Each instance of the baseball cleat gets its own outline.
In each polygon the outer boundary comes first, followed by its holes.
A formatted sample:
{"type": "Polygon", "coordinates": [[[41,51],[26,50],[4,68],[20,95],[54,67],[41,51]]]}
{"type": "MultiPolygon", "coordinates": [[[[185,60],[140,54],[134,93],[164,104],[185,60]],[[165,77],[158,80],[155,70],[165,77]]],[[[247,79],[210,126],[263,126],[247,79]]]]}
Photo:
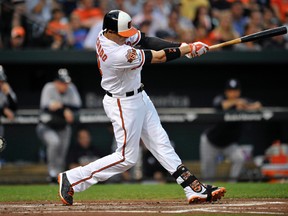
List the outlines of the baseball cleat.
{"type": "Polygon", "coordinates": [[[66,205],[73,205],[73,199],[74,191],[66,175],[66,173],[61,173],[58,175],[59,191],[59,195],[63,204],[66,205]]]}
{"type": "Polygon", "coordinates": [[[187,194],[189,194],[188,199],[189,204],[209,203],[214,202],[221,199],[224,195],[226,193],[226,189],[224,187],[220,187],[209,185],[202,184],[197,180],[196,179],[193,183],[194,186],[193,186],[191,191],[187,194]]]}

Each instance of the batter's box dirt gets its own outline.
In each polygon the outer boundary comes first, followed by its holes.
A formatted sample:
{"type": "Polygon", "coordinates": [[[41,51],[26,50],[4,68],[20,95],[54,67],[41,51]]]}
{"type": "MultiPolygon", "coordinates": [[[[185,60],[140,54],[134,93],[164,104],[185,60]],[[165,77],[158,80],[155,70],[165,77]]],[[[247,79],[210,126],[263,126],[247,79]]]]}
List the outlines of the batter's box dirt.
{"type": "Polygon", "coordinates": [[[224,199],[215,203],[213,203],[188,205],[185,201],[174,200],[164,201],[130,201],[91,201],[75,202],[73,206],[63,206],[60,202],[56,203],[48,202],[42,202],[38,203],[34,202],[24,202],[0,203],[0,215],[15,216],[23,215],[32,216],[38,215],[69,216],[79,215],[80,216],[91,216],[89,215],[97,216],[101,215],[110,216],[124,216],[135,215],[139,216],[162,215],[211,215],[216,213],[223,215],[227,214],[231,215],[235,214],[240,215],[288,215],[288,199],[224,199]]]}

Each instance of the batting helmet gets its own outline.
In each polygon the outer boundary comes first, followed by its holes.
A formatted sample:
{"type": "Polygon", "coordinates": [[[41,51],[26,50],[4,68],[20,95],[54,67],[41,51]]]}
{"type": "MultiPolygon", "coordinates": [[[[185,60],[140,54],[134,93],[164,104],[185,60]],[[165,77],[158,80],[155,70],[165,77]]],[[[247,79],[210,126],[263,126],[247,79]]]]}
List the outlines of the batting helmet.
{"type": "Polygon", "coordinates": [[[138,32],[138,30],[132,26],[132,20],[130,16],[126,12],[119,10],[111,10],[111,11],[105,14],[103,22],[103,30],[110,30],[118,34],[123,37],[128,37],[132,36],[138,32]]]}
{"type": "Polygon", "coordinates": [[[4,71],[4,69],[2,65],[0,65],[0,81],[6,81],[7,79],[7,77],[4,71]]]}

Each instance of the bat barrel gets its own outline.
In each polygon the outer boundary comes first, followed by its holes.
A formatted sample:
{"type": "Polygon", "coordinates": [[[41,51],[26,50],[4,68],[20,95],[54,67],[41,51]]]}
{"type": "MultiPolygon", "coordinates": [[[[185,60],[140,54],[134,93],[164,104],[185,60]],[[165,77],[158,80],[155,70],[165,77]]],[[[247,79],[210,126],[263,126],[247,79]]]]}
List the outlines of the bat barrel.
{"type": "Polygon", "coordinates": [[[287,27],[283,26],[279,27],[278,27],[271,29],[269,29],[252,34],[245,36],[241,37],[241,42],[246,42],[258,40],[270,37],[272,37],[285,34],[287,33],[287,27]]]}

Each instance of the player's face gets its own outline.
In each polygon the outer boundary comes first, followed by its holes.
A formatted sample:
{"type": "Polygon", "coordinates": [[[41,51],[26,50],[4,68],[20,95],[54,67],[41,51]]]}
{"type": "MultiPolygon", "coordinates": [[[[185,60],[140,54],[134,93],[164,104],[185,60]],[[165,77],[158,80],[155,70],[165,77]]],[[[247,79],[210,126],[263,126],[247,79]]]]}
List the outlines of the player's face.
{"type": "Polygon", "coordinates": [[[68,88],[68,85],[70,84],[58,81],[56,85],[57,89],[59,92],[60,93],[62,94],[66,92],[68,88]]]}
{"type": "Polygon", "coordinates": [[[230,89],[225,91],[225,96],[226,94],[227,99],[232,99],[230,100],[235,99],[236,99],[240,97],[241,93],[241,90],[237,89],[230,89]]]}

